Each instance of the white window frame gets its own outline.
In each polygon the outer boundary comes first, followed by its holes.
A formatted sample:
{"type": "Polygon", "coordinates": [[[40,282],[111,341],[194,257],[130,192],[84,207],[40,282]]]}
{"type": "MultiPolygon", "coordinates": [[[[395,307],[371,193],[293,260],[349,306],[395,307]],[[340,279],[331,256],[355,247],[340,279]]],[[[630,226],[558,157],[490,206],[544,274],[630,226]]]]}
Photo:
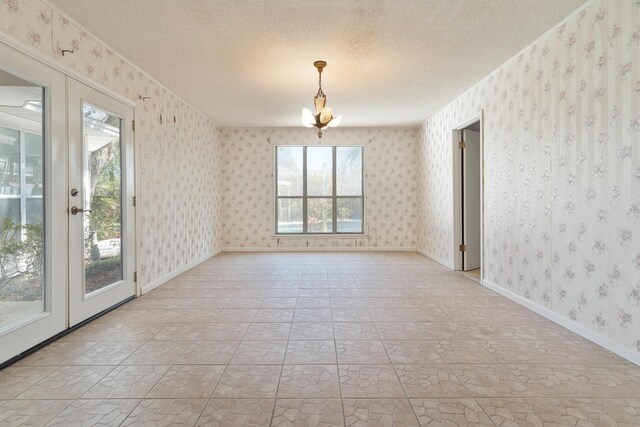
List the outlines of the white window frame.
{"type": "Polygon", "coordinates": [[[279,237],[286,236],[325,236],[348,235],[363,236],[365,233],[365,173],[364,146],[356,145],[334,146],[322,146],[332,148],[332,196],[307,196],[307,150],[308,146],[294,145],[282,145],[275,147],[275,204],[274,208],[275,214],[275,235],[279,237]],[[278,148],[303,148],[303,166],[302,170],[303,182],[303,192],[302,196],[280,196],[278,193],[278,148]],[[337,177],[337,148],[348,148],[350,147],[356,147],[361,149],[362,156],[361,173],[361,196],[338,196],[336,179],[337,177]],[[332,199],[332,232],[309,232],[307,225],[307,208],[309,199],[332,199]],[[303,228],[302,232],[287,233],[278,231],[278,203],[280,199],[292,199],[297,200],[302,199],[302,224],[303,228]],[[362,230],[359,232],[347,231],[339,232],[337,218],[337,203],[339,199],[360,199],[362,207],[362,230]]]}

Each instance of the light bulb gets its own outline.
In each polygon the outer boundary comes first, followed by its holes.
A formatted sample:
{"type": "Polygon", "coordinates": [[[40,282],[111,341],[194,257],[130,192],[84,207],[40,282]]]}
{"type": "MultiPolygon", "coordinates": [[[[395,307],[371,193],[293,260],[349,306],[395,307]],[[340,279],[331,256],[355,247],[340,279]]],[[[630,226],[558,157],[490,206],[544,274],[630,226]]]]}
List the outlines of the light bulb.
{"type": "Polygon", "coordinates": [[[340,123],[342,119],[342,115],[339,115],[331,120],[328,125],[330,127],[337,127],[340,123]]]}
{"type": "Polygon", "coordinates": [[[327,124],[332,118],[332,108],[330,107],[324,107],[320,112],[320,122],[323,124],[327,124]]]}

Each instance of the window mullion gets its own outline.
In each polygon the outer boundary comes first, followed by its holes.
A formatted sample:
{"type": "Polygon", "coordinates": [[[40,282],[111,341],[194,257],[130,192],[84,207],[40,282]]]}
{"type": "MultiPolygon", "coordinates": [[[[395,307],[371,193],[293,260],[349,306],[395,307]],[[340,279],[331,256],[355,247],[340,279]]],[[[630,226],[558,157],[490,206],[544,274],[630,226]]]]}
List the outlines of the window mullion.
{"type": "Polygon", "coordinates": [[[307,208],[308,210],[307,201],[307,148],[305,145],[303,148],[303,213],[302,211],[303,219],[303,234],[307,234],[307,208]]]}
{"type": "Polygon", "coordinates": [[[332,150],[332,232],[337,233],[337,186],[337,168],[336,164],[337,156],[337,148],[335,145],[332,150]]]}

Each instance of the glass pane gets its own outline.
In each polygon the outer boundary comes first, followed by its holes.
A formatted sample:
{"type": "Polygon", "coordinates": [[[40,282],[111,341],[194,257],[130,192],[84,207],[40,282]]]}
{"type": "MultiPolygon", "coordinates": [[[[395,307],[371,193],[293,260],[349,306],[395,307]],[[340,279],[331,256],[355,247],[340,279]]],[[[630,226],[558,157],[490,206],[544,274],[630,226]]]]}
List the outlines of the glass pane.
{"type": "Polygon", "coordinates": [[[332,156],[332,147],[307,147],[307,196],[331,196],[333,191],[332,182],[332,169],[333,165],[332,156]]]}
{"type": "Polygon", "coordinates": [[[337,198],[337,231],[343,233],[363,233],[362,216],[363,198],[337,198]]]}
{"type": "Polygon", "coordinates": [[[308,233],[329,233],[333,232],[332,215],[332,199],[328,198],[311,198],[306,202],[308,203],[307,210],[307,229],[308,233]]]}
{"type": "Polygon", "coordinates": [[[277,177],[278,181],[277,192],[279,196],[303,196],[303,147],[277,147],[277,166],[278,164],[277,177]]]}
{"type": "Polygon", "coordinates": [[[43,195],[43,137],[37,134],[43,127],[43,113],[44,89],[0,70],[0,329],[43,312],[45,308],[44,295],[45,284],[43,199],[32,194],[43,195]]]}
{"type": "Polygon", "coordinates": [[[42,163],[43,153],[42,140],[41,136],[29,133],[25,133],[25,195],[43,195],[43,178],[42,163]]]}
{"type": "Polygon", "coordinates": [[[84,104],[84,175],[85,209],[92,211],[84,215],[85,293],[90,293],[123,279],[121,235],[122,226],[121,221],[121,141],[120,137],[121,119],[90,105],[84,104]]]}
{"type": "Polygon", "coordinates": [[[278,199],[278,216],[277,233],[303,233],[303,206],[302,199],[291,199],[287,198],[285,199],[278,199]]]}
{"type": "Polygon", "coordinates": [[[336,176],[337,186],[336,190],[338,196],[362,196],[362,147],[336,147],[336,176]]]}
{"type": "MultiPolygon", "coordinates": [[[[0,194],[7,195],[17,195],[21,193],[20,158],[20,132],[16,130],[0,127],[0,194]]],[[[0,92],[4,91],[6,87],[0,87],[0,92]]],[[[3,113],[6,108],[0,108],[3,113]]]]}

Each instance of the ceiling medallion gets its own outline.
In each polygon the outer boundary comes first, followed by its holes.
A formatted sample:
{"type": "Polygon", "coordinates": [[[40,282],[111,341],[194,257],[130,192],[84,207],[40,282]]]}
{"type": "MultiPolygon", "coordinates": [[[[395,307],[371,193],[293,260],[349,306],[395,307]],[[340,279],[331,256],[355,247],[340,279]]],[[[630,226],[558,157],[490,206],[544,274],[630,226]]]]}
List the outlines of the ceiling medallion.
{"type": "Polygon", "coordinates": [[[314,102],[315,114],[307,108],[302,108],[302,124],[306,127],[310,128],[314,127],[318,128],[318,137],[322,138],[322,130],[328,127],[335,127],[339,125],[342,118],[342,116],[334,117],[332,108],[326,106],[326,96],[322,89],[322,72],[327,64],[325,61],[315,61],[313,65],[315,66],[318,71],[319,77],[318,85],[319,87],[317,93],[314,97],[314,102]]]}

